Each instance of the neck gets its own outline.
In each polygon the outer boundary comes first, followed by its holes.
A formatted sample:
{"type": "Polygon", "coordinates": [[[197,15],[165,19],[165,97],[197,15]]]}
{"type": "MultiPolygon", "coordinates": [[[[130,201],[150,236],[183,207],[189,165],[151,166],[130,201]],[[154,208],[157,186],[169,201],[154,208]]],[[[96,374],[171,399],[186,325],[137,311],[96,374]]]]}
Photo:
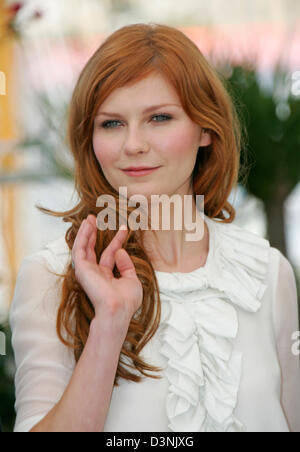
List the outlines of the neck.
{"type": "Polygon", "coordinates": [[[207,257],[208,251],[209,234],[207,226],[204,220],[204,216],[197,207],[194,197],[191,197],[192,202],[186,206],[182,199],[182,214],[179,218],[178,211],[175,219],[173,202],[171,205],[170,226],[166,231],[164,227],[168,222],[163,217],[163,212],[159,210],[159,226],[158,230],[151,229],[144,231],[143,240],[144,245],[154,267],[163,267],[181,269],[190,266],[201,266],[201,262],[207,257]],[[189,211],[185,212],[187,207],[189,211]],[[175,226],[177,219],[177,228],[175,226]],[[181,226],[179,230],[178,224],[181,226]]]}

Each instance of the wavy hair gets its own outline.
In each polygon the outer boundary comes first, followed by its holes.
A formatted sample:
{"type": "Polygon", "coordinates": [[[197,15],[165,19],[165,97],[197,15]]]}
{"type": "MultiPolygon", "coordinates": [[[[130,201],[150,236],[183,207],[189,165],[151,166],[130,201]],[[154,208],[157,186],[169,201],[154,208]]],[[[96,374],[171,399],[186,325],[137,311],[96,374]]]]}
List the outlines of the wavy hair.
{"type": "MultiPolygon", "coordinates": [[[[160,73],[172,84],[179,96],[184,110],[193,121],[211,132],[212,141],[209,146],[199,148],[192,179],[194,195],[204,195],[204,211],[207,216],[227,223],[232,222],[235,216],[235,210],[228,200],[229,195],[238,182],[242,139],[242,127],[232,99],[226,87],[226,81],[209,63],[195,44],[182,32],[175,28],[158,23],[129,25],[117,30],[104,41],[82,70],[73,93],[68,113],[68,140],[75,164],[75,187],[80,200],[73,209],[63,212],[56,212],[39,206],[44,213],[59,217],[71,224],[65,235],[66,243],[71,251],[78,230],[83,220],[90,214],[97,216],[101,209],[96,207],[96,199],[103,194],[114,196],[117,213],[119,206],[119,196],[115,189],[108,183],[94,154],[92,138],[95,117],[100,106],[115,89],[137,82],[152,73],[160,73]],[[227,219],[224,212],[228,213],[227,219]]],[[[154,269],[138,232],[129,229],[127,240],[123,245],[133,261],[137,275],[143,285],[143,303],[131,320],[126,338],[122,347],[114,383],[118,387],[118,379],[122,378],[137,382],[141,381],[141,375],[152,378],[162,378],[146,372],[160,372],[160,368],[147,364],[139,354],[158,329],[161,316],[161,304],[158,285],[154,269]]],[[[74,271],[70,264],[63,275],[61,298],[57,316],[57,334],[64,344],[74,349],[75,361],[79,360],[89,334],[90,323],[95,315],[93,305],[75,277],[74,271]]],[[[98,260],[117,232],[109,230],[98,230],[95,250],[98,260]]],[[[120,276],[116,265],[113,275],[120,276]]],[[[128,206],[128,216],[132,212],[128,206]]]]}

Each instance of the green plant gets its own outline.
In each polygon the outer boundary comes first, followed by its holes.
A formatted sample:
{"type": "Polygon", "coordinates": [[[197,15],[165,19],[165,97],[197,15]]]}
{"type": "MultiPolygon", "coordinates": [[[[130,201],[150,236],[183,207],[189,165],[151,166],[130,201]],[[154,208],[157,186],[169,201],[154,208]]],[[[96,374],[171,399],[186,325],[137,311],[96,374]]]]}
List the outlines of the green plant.
{"type": "Polygon", "coordinates": [[[268,89],[263,87],[256,69],[239,66],[232,68],[232,73],[227,79],[229,89],[235,101],[247,131],[248,148],[246,151],[252,160],[246,187],[250,192],[264,202],[268,223],[268,238],[273,246],[277,248],[286,255],[286,242],[284,222],[285,215],[284,210],[284,204],[288,196],[299,182],[300,178],[300,97],[293,95],[291,87],[291,74],[279,65],[274,69],[273,85],[268,89]]]}

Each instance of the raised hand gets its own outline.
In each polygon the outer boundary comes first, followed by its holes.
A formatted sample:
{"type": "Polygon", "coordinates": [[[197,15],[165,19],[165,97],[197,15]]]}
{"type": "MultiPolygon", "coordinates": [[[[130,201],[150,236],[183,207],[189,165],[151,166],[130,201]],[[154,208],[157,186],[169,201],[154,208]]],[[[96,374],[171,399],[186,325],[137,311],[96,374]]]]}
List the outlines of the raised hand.
{"type": "Polygon", "coordinates": [[[95,246],[97,235],[97,231],[96,216],[90,215],[82,223],[75,239],[72,251],[72,260],[75,266],[75,275],[77,280],[80,284],[93,304],[95,311],[95,317],[100,315],[114,320],[118,327],[127,331],[131,318],[141,305],[143,298],[143,287],[136,273],[132,260],[126,251],[122,246],[127,236],[128,232],[126,225],[121,227],[111,242],[103,252],[99,264],[97,261],[95,250],[95,246]],[[116,264],[121,276],[119,279],[114,277],[113,269],[116,264]]]}

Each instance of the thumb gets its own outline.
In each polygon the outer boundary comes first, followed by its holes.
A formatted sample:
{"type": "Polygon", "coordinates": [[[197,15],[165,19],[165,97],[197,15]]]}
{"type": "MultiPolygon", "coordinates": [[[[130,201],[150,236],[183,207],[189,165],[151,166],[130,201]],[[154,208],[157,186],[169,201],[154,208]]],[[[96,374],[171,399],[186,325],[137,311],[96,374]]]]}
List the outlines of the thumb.
{"type": "Polygon", "coordinates": [[[115,256],[115,262],[118,269],[121,275],[122,276],[129,277],[136,276],[136,273],[134,265],[130,257],[127,252],[124,248],[121,248],[116,251],[115,256]]]}

